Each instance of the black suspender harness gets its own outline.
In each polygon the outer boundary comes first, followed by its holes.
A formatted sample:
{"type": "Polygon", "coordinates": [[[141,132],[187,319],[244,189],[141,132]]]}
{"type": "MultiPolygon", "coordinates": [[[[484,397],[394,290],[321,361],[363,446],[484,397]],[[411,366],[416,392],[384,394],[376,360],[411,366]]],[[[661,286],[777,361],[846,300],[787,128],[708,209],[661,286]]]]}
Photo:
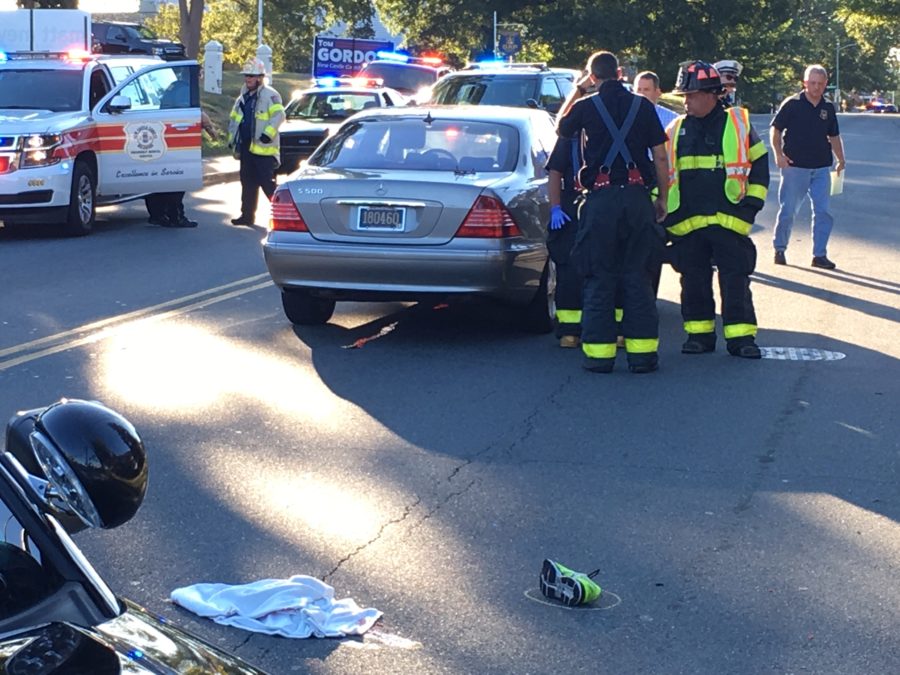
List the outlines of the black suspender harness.
{"type": "Polygon", "coordinates": [[[598,94],[590,97],[602,120],[613,140],[612,144],[601,166],[594,182],[593,189],[599,189],[610,185],[610,174],[611,166],[617,157],[621,155],[626,164],[628,172],[628,185],[644,185],[644,181],[634,161],[626,143],[626,137],[634,123],[640,104],[640,97],[633,95],[631,106],[621,128],[617,127],[608,110],[598,94]]]}
{"type": "Polygon", "coordinates": [[[583,155],[581,146],[582,136],[581,131],[576,138],[571,139],[571,162],[574,188],[577,192],[583,190],[583,187],[580,182],[579,177],[579,168],[582,164],[582,159],[583,155]]]}

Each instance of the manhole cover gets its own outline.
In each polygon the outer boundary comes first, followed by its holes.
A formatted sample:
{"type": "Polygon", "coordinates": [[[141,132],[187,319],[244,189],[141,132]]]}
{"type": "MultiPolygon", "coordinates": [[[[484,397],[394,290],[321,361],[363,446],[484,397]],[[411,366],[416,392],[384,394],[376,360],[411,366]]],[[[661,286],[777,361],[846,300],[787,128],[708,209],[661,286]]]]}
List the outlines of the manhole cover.
{"type": "Polygon", "coordinates": [[[778,360],[803,361],[834,361],[844,359],[846,355],[840,352],[816,349],[812,348],[792,347],[761,347],[762,358],[778,360]]]}

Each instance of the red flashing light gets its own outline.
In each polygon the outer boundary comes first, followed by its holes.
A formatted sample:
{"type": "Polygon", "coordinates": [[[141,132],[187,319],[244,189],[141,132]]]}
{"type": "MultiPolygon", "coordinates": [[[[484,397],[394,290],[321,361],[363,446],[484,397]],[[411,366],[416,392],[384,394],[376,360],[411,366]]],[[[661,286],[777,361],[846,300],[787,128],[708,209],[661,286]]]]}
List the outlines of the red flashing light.
{"type": "Polygon", "coordinates": [[[440,57],[432,56],[425,56],[421,58],[423,63],[431,65],[440,65],[444,62],[440,57]]]}
{"type": "Polygon", "coordinates": [[[66,59],[73,62],[84,62],[92,57],[92,53],[86,50],[78,48],[70,49],[66,52],[66,59]]]}
{"type": "Polygon", "coordinates": [[[457,237],[502,238],[521,236],[521,232],[505,205],[498,198],[485,195],[480,195],[475,201],[473,205],[456,234],[457,237]]]}
{"type": "Polygon", "coordinates": [[[288,188],[280,186],[273,195],[271,202],[271,216],[269,226],[269,231],[282,231],[309,232],[308,227],[299,212],[288,188]]]}

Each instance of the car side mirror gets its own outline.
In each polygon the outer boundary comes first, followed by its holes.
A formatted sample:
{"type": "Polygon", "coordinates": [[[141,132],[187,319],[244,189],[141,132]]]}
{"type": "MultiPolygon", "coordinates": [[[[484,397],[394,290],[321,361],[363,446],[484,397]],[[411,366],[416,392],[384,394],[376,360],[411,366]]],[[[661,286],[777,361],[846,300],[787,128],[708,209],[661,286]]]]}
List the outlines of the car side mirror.
{"type": "Polygon", "coordinates": [[[535,99],[531,98],[530,98],[526,100],[525,105],[530,108],[537,109],[540,107],[538,103],[535,99]]]}
{"type": "Polygon", "coordinates": [[[554,115],[558,113],[562,105],[563,104],[558,101],[549,104],[545,106],[545,110],[549,112],[554,115]]]}
{"type": "Polygon", "coordinates": [[[131,109],[132,105],[129,97],[121,94],[113,97],[107,107],[110,112],[115,113],[120,113],[131,109]]]}

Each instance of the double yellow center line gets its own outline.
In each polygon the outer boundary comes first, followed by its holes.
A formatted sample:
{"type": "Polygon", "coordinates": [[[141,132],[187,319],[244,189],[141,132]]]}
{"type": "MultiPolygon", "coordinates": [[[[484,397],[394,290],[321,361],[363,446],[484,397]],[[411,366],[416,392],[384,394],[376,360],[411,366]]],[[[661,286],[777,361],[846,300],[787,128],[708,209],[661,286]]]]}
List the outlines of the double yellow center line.
{"type": "Polygon", "coordinates": [[[163,320],[177,316],[271,286],[269,274],[259,274],[164,302],[156,305],[83,325],[75,328],[0,350],[0,371],[6,370],[15,366],[87,344],[99,341],[108,336],[110,331],[133,321],[150,319],[163,320]]]}

